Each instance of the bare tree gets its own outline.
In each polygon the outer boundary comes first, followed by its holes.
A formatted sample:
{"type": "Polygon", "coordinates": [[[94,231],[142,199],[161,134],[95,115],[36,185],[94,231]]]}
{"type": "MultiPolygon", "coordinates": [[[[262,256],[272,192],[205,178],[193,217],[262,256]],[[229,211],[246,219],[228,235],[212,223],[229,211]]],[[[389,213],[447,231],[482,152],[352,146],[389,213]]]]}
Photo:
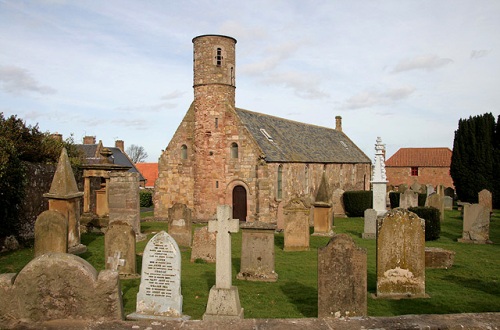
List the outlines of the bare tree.
{"type": "Polygon", "coordinates": [[[132,161],[133,163],[137,163],[144,162],[144,161],[148,156],[147,152],[146,152],[142,146],[131,144],[126,150],[126,152],[129,157],[132,161]]]}

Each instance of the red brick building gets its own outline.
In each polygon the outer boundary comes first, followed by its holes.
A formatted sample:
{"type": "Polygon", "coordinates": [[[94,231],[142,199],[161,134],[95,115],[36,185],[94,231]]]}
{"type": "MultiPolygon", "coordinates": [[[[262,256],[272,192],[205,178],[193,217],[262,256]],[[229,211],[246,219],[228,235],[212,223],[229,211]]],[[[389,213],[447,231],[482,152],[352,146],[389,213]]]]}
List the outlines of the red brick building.
{"type": "Polygon", "coordinates": [[[401,148],[385,162],[388,185],[397,186],[404,184],[411,186],[415,181],[422,185],[430,184],[435,187],[442,184],[446,187],[454,187],[450,173],[450,169],[452,152],[449,148],[401,148]]]}
{"type": "Polygon", "coordinates": [[[147,188],[154,188],[155,182],[158,177],[158,163],[136,163],[135,165],[137,169],[142,175],[145,179],[145,183],[144,187],[147,188]]]}
{"type": "MultiPolygon", "coordinates": [[[[369,189],[371,161],[342,131],[341,117],[337,118],[336,129],[310,125],[237,108],[235,104],[235,50],[236,40],[230,37],[217,35],[205,35],[194,38],[194,100],[167,147],[159,159],[159,177],[155,183],[155,219],[168,219],[168,209],[176,203],[182,203],[193,209],[193,219],[205,221],[215,218],[217,204],[228,204],[233,206],[233,217],[242,220],[253,221],[276,222],[281,215],[283,206],[293,197],[301,197],[313,203],[323,175],[327,178],[332,196],[339,196],[338,190],[358,190],[369,189]]],[[[334,200],[334,207],[340,208],[339,202],[334,200]]]]}

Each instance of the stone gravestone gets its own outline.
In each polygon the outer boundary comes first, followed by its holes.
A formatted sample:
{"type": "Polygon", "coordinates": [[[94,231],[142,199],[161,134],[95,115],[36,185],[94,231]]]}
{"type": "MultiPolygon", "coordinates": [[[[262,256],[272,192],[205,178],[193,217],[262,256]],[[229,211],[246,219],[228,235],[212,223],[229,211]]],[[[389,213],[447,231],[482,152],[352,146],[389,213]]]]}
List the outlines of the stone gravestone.
{"type": "Polygon", "coordinates": [[[356,246],[352,238],[346,234],[338,234],[331,238],[326,247],[318,248],[318,317],[358,317],[367,315],[367,254],[365,250],[356,246]]]}
{"type": "Polygon", "coordinates": [[[377,220],[378,214],[376,210],[374,209],[366,209],[364,213],[364,231],[362,235],[363,240],[364,239],[376,239],[377,220]]]}
{"type": "Polygon", "coordinates": [[[425,264],[426,268],[443,269],[447,269],[451,268],[454,262],[455,252],[453,251],[435,247],[425,247],[425,264]]]}
{"type": "Polygon", "coordinates": [[[309,227],[309,219],[310,209],[302,199],[298,198],[293,198],[284,208],[284,217],[285,221],[284,238],[284,251],[305,251],[309,250],[309,240],[310,236],[309,227]]]}
{"type": "Polygon", "coordinates": [[[77,185],[65,147],[62,150],[49,192],[43,195],[46,198],[48,198],[49,210],[59,211],[65,217],[68,224],[68,253],[80,254],[86,252],[87,249],[85,245],[81,244],[80,237],[80,200],[84,193],[78,191],[77,185]]]}
{"type": "Polygon", "coordinates": [[[105,253],[106,269],[118,271],[121,277],[129,278],[138,277],[136,266],[136,246],[135,233],[131,226],[128,223],[119,221],[115,221],[109,225],[105,235],[105,253]]]}
{"type": "Polygon", "coordinates": [[[418,193],[411,190],[406,190],[404,193],[400,194],[400,202],[399,207],[402,208],[406,209],[412,207],[417,207],[418,205],[418,193]]]}
{"type": "Polygon", "coordinates": [[[408,190],[408,185],[406,184],[402,184],[398,186],[398,192],[400,192],[402,194],[408,190]]]}
{"type": "Polygon", "coordinates": [[[417,181],[414,181],[412,185],[410,187],[411,190],[418,193],[421,191],[422,187],[417,181]]]}
{"type": "Polygon", "coordinates": [[[440,214],[440,221],[444,221],[444,197],[445,196],[434,193],[432,194],[427,196],[426,202],[426,206],[431,207],[433,207],[439,210],[440,214]]]}
{"type": "Polygon", "coordinates": [[[182,315],[182,309],[183,297],[181,293],[181,254],[178,246],[171,236],[163,230],[154,236],[147,244],[143,254],[141,280],[139,291],[137,295],[136,312],[128,315],[127,319],[137,320],[142,319],[159,319],[163,320],[176,319],[187,319],[190,317],[182,315]]]}
{"type": "Polygon", "coordinates": [[[240,271],[237,276],[238,279],[243,280],[269,282],[274,282],[278,280],[278,275],[275,271],[275,261],[274,232],[277,225],[261,222],[249,222],[241,225],[242,235],[241,264],[240,271]]]}
{"type": "Polygon", "coordinates": [[[239,229],[239,219],[232,219],[232,207],[228,205],[219,205],[217,208],[217,220],[213,220],[209,221],[209,232],[216,232],[217,237],[216,242],[216,283],[210,290],[205,314],[203,316],[203,320],[243,319],[244,311],[240,304],[238,288],[232,285],[231,240],[231,233],[236,233],[239,229]]]}
{"type": "Polygon", "coordinates": [[[435,191],[435,190],[433,185],[429,184],[427,184],[426,187],[427,187],[426,191],[428,196],[436,192],[435,191]]]}
{"type": "Polygon", "coordinates": [[[378,215],[384,215],[387,211],[387,178],[384,159],[385,157],[385,145],[381,143],[383,142],[379,136],[376,141],[375,148],[376,152],[374,162],[371,181],[373,195],[372,199],[373,209],[376,210],[378,215]]]}
{"type": "Polygon", "coordinates": [[[405,209],[398,208],[390,211],[378,222],[377,241],[377,298],[391,298],[395,299],[406,298],[419,298],[428,297],[425,293],[425,221],[421,219],[415,214],[405,209]]]}
{"type": "Polygon", "coordinates": [[[136,241],[140,241],[146,239],[146,236],[140,232],[140,221],[139,180],[138,173],[128,172],[111,172],[108,187],[109,225],[115,221],[121,221],[129,223],[136,235],[136,241]]]}
{"type": "Polygon", "coordinates": [[[72,254],[62,253],[46,253],[30,261],[17,275],[13,273],[0,275],[0,319],[6,316],[11,319],[35,322],[70,319],[99,321],[116,320],[123,320],[122,298],[118,273],[106,270],[98,272],[85,260],[72,254]]]}
{"type": "Polygon", "coordinates": [[[445,189],[444,185],[441,184],[437,186],[437,194],[441,196],[444,196],[445,194],[445,189]]]}
{"type": "Polygon", "coordinates": [[[334,216],[337,217],[345,217],[345,210],[343,202],[343,195],[345,191],[339,188],[338,188],[333,191],[332,195],[332,199],[334,212],[334,216]]]}
{"type": "Polygon", "coordinates": [[[332,204],[330,200],[328,184],[326,178],[324,172],[316,196],[315,201],[313,205],[313,215],[314,231],[313,236],[332,236],[333,234],[332,226],[333,212],[332,204]]]}
{"type": "Polygon", "coordinates": [[[184,204],[176,203],[168,210],[169,218],[168,231],[169,235],[173,237],[179,246],[185,246],[190,247],[192,242],[192,211],[184,204]]]}
{"type": "Polygon", "coordinates": [[[492,212],[492,196],[491,192],[486,189],[482,189],[478,194],[478,202],[479,204],[484,206],[485,207],[490,211],[488,212],[492,212]]]}
{"type": "Polygon", "coordinates": [[[455,196],[455,190],[453,188],[449,187],[448,187],[446,188],[445,188],[444,192],[445,196],[448,196],[452,198],[452,200],[455,196]]]}
{"type": "Polygon", "coordinates": [[[467,203],[463,205],[463,229],[462,238],[457,240],[458,242],[465,243],[474,243],[481,244],[492,243],[489,239],[490,212],[488,208],[482,205],[478,204],[469,204],[467,203]]]}
{"type": "Polygon", "coordinates": [[[34,256],[36,257],[49,252],[54,252],[67,253],[68,249],[68,221],[59,211],[48,210],[41,213],[37,218],[35,224],[35,233],[34,256]]]}
{"type": "Polygon", "coordinates": [[[209,263],[215,263],[216,257],[216,233],[207,231],[209,227],[205,226],[200,228],[196,228],[194,234],[193,243],[191,251],[191,256],[190,261],[194,262],[198,259],[203,260],[209,263]]]}
{"type": "Polygon", "coordinates": [[[444,196],[443,199],[444,209],[447,210],[452,210],[453,208],[453,198],[449,196],[444,196]]]}

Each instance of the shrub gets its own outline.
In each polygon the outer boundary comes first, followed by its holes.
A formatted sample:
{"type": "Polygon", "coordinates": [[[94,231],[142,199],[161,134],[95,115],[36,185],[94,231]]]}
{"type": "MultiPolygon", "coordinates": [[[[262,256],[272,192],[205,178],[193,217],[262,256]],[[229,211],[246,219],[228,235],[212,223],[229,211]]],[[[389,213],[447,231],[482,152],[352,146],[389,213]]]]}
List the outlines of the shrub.
{"type": "Polygon", "coordinates": [[[410,211],[416,214],[421,218],[425,220],[425,241],[437,240],[440,236],[441,227],[440,224],[440,211],[433,207],[413,207],[408,209],[410,211]]]}
{"type": "Polygon", "coordinates": [[[150,190],[141,190],[139,194],[140,200],[140,207],[150,207],[153,205],[152,196],[152,191],[150,190]]]}
{"type": "Polygon", "coordinates": [[[364,212],[365,210],[373,207],[373,191],[346,191],[343,195],[343,201],[346,214],[350,217],[360,217],[364,216],[364,212]]]}
{"type": "Polygon", "coordinates": [[[393,209],[399,207],[400,195],[402,193],[398,192],[390,192],[389,195],[390,205],[391,209],[393,209]]]}

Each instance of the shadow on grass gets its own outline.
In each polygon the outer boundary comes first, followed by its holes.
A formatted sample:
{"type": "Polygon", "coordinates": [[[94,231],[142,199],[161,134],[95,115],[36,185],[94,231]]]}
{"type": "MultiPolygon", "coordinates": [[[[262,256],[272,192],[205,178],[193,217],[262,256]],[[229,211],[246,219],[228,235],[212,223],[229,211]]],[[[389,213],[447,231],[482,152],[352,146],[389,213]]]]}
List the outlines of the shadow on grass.
{"type": "Polygon", "coordinates": [[[81,244],[83,244],[87,246],[89,245],[98,238],[103,236],[105,234],[99,233],[86,233],[81,235],[81,244]]]}
{"type": "Polygon", "coordinates": [[[317,308],[318,302],[317,298],[318,294],[317,289],[313,287],[306,286],[298,282],[288,282],[281,285],[280,288],[284,294],[288,297],[289,301],[296,306],[297,310],[305,317],[311,317],[316,318],[318,312],[317,308]]]}
{"type": "Polygon", "coordinates": [[[232,266],[233,270],[237,271],[235,272],[238,273],[240,271],[241,267],[241,258],[239,257],[235,257],[237,258],[232,258],[232,266]]]}
{"type": "Polygon", "coordinates": [[[215,284],[215,272],[213,271],[206,271],[202,274],[202,278],[204,278],[206,282],[209,289],[211,289],[215,284]]]}
{"type": "Polygon", "coordinates": [[[484,281],[477,278],[463,277],[455,275],[449,275],[444,277],[444,280],[449,281],[474,290],[481,291],[496,296],[500,295],[500,285],[498,282],[488,281],[484,281]]]}
{"type": "Polygon", "coordinates": [[[274,239],[274,243],[275,247],[279,248],[281,250],[285,249],[284,248],[284,236],[282,235],[275,235],[274,239]]]}

